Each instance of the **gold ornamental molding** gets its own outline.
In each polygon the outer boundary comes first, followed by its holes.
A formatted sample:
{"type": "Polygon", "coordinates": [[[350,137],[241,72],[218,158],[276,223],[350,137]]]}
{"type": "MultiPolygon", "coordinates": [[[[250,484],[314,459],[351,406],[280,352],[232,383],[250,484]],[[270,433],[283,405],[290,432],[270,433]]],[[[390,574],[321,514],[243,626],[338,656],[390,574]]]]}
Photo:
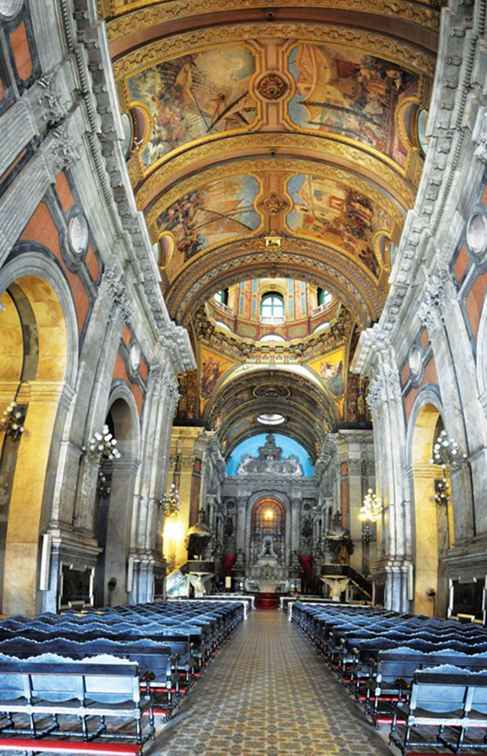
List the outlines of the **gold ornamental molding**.
{"type": "MultiPolygon", "coordinates": [[[[184,151],[158,164],[136,193],[137,207],[142,210],[158,195],[166,191],[167,187],[188,172],[193,172],[196,165],[203,171],[206,162],[215,167],[215,158],[219,163],[246,158],[242,163],[245,169],[255,161],[247,159],[257,153],[284,150],[288,153],[292,151],[303,153],[300,157],[308,162],[306,173],[317,170],[322,163],[337,163],[355,173],[359,172],[374,181],[396,200],[406,210],[414,205],[415,189],[398,165],[389,157],[369,146],[361,145],[354,140],[330,132],[321,134],[299,133],[280,133],[272,132],[222,137],[184,148],[184,151]]],[[[283,156],[273,160],[277,171],[287,156],[283,156]]],[[[221,176],[226,169],[222,166],[217,170],[221,176]]],[[[132,173],[132,182],[137,183],[136,174],[132,173]]]]}
{"type": "Polygon", "coordinates": [[[133,33],[135,29],[140,32],[161,24],[202,14],[253,9],[296,8],[337,10],[364,13],[408,21],[436,33],[439,28],[439,13],[432,8],[405,0],[280,0],[276,2],[272,0],[176,0],[150,3],[146,0],[141,0],[127,4],[121,4],[115,0],[102,0],[103,8],[106,17],[116,16],[108,23],[108,36],[111,41],[133,33]]]}
{"type": "Polygon", "coordinates": [[[260,174],[283,173],[290,177],[297,174],[307,174],[326,179],[333,179],[344,183],[368,196],[383,213],[389,217],[389,222],[384,218],[386,224],[385,231],[390,235],[402,226],[404,214],[388,196],[374,188],[368,180],[349,171],[329,164],[315,163],[308,159],[263,158],[259,160],[235,161],[223,166],[211,167],[181,181],[163,194],[146,214],[146,218],[152,238],[154,242],[162,235],[163,229],[157,228],[156,221],[159,216],[178,199],[188,193],[220,179],[241,175],[252,175],[259,179],[260,174]]]}
{"type": "Polygon", "coordinates": [[[280,253],[270,253],[265,244],[265,239],[261,237],[219,247],[189,264],[182,270],[166,293],[166,301],[171,315],[181,323],[186,324],[193,313],[218,289],[244,279],[252,271],[257,275],[271,274],[288,276],[294,274],[298,277],[328,288],[357,318],[363,326],[380,315],[386,296],[386,289],[378,287],[371,274],[357,262],[345,256],[339,251],[309,239],[299,239],[292,237],[284,237],[280,253]]]}
{"type": "Polygon", "coordinates": [[[131,51],[114,62],[114,74],[119,85],[123,107],[127,101],[127,78],[163,62],[205,49],[239,41],[265,38],[303,41],[324,44],[345,45],[393,62],[409,70],[432,77],[434,73],[435,55],[407,42],[376,32],[336,25],[320,25],[304,22],[285,23],[257,21],[251,24],[231,24],[183,33],[157,40],[131,51]]]}

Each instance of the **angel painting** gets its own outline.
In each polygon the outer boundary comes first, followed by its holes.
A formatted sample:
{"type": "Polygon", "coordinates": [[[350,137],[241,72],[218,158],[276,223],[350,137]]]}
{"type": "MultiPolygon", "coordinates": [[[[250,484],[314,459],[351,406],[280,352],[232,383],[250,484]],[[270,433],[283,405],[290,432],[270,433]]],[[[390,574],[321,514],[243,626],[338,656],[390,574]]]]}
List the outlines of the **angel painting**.
{"type": "Polygon", "coordinates": [[[320,374],[330,391],[336,396],[341,396],[344,391],[343,362],[341,359],[338,363],[334,364],[326,361],[322,363],[320,370],[320,374]]]}

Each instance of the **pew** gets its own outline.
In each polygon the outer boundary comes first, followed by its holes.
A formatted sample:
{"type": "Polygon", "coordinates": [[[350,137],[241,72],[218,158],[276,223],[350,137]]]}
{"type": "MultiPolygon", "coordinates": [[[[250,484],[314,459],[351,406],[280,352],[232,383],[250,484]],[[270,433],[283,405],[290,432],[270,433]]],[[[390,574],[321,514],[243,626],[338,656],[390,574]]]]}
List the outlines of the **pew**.
{"type": "Polygon", "coordinates": [[[105,655],[93,658],[70,660],[50,653],[22,660],[1,654],[0,659],[0,750],[48,751],[85,749],[88,744],[90,752],[139,753],[143,745],[154,735],[154,721],[150,699],[141,695],[138,668],[137,664],[105,655]]]}

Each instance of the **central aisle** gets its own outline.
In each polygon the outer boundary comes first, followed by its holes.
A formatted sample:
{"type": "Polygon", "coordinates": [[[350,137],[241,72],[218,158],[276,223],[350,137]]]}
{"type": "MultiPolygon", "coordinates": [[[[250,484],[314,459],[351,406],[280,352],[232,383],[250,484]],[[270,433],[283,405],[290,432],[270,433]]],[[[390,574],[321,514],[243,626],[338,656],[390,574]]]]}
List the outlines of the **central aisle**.
{"type": "Polygon", "coordinates": [[[312,646],[280,611],[257,611],[251,613],[248,619],[229,640],[189,696],[175,722],[162,733],[147,753],[167,756],[205,754],[216,756],[265,754],[271,756],[288,753],[313,755],[352,754],[359,756],[381,756],[391,753],[382,740],[361,716],[312,646]]]}

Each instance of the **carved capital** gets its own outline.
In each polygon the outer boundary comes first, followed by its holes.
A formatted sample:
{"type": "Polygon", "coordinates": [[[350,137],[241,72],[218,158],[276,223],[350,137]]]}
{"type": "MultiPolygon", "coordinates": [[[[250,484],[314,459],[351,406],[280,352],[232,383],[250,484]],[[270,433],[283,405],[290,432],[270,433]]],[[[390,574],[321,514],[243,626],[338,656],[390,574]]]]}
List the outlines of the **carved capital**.
{"type": "Polygon", "coordinates": [[[58,88],[57,83],[57,73],[56,71],[39,78],[36,84],[37,90],[37,103],[40,107],[41,111],[41,119],[46,125],[51,126],[59,124],[66,116],[69,110],[70,104],[68,100],[63,97],[58,88]]]}
{"type": "Polygon", "coordinates": [[[427,328],[430,333],[441,327],[445,319],[444,312],[444,308],[447,298],[448,272],[444,269],[439,269],[429,276],[425,286],[421,303],[418,312],[419,318],[423,326],[427,328]]]}
{"type": "Polygon", "coordinates": [[[81,154],[78,146],[73,140],[69,132],[67,124],[63,123],[58,126],[50,132],[50,138],[46,150],[46,157],[50,168],[54,175],[71,166],[80,160],[81,154]]]}

